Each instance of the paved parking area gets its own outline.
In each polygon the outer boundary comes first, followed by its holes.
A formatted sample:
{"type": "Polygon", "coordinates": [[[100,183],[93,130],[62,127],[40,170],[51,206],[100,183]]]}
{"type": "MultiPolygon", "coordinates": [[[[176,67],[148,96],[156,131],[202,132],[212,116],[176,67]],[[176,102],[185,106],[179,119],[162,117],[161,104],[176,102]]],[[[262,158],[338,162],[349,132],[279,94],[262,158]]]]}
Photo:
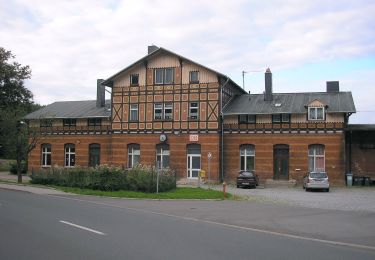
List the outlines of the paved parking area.
{"type": "MultiPolygon", "coordinates": [[[[307,192],[300,187],[290,188],[267,188],[245,189],[241,189],[229,186],[227,191],[233,194],[242,196],[250,200],[256,200],[267,201],[275,203],[284,203],[312,208],[329,209],[352,211],[375,212],[375,187],[357,187],[347,188],[345,187],[331,188],[330,192],[312,191],[307,192]]],[[[221,189],[221,186],[215,186],[215,189],[221,189]]]]}

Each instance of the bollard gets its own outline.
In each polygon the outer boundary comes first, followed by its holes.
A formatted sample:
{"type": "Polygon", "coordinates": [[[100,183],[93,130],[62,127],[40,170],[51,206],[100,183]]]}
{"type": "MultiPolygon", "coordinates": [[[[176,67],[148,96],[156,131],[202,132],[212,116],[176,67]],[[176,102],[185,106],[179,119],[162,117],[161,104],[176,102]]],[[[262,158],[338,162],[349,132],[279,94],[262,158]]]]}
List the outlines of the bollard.
{"type": "Polygon", "coordinates": [[[223,183],[223,196],[224,200],[226,196],[226,187],[227,185],[225,181],[223,183]]]}

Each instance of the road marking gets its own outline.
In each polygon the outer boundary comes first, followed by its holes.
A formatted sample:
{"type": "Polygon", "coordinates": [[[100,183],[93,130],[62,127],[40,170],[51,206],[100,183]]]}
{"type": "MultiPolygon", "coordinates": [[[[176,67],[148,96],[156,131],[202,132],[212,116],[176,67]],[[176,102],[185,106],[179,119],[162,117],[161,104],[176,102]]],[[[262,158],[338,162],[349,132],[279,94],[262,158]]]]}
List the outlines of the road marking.
{"type": "Polygon", "coordinates": [[[78,228],[88,231],[101,235],[106,235],[105,233],[92,229],[85,227],[69,222],[61,220],[58,222],[65,224],[78,228]]]}
{"type": "Polygon", "coordinates": [[[248,231],[252,231],[267,234],[285,237],[302,240],[311,241],[333,245],[342,246],[346,246],[354,248],[364,249],[371,250],[375,250],[375,246],[371,246],[351,243],[329,240],[315,238],[302,236],[279,232],[262,229],[241,226],[230,224],[223,223],[209,220],[180,216],[171,214],[152,211],[141,209],[129,207],[124,207],[111,204],[80,199],[74,198],[70,198],[57,195],[46,195],[48,196],[77,201],[82,202],[87,202],[92,204],[111,207],[128,210],[139,212],[147,213],[157,215],[171,217],[190,221],[199,222],[217,225],[236,229],[248,231]]]}

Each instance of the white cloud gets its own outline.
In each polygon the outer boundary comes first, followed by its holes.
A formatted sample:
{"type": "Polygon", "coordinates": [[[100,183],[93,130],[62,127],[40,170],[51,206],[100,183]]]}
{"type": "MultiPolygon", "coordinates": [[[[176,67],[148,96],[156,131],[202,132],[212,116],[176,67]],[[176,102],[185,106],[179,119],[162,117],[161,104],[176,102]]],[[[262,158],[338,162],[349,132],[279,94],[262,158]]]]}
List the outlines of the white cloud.
{"type": "MultiPolygon", "coordinates": [[[[375,55],[375,41],[374,22],[375,4],[371,1],[322,1],[294,0],[274,1],[181,1],[147,0],[133,1],[98,0],[60,1],[36,0],[32,1],[20,0],[14,1],[0,0],[0,45],[12,51],[22,64],[29,64],[33,71],[33,78],[27,83],[33,92],[36,101],[44,104],[59,100],[74,100],[95,98],[96,78],[108,77],[146,54],[147,45],[155,44],[169,49],[229,75],[240,75],[242,70],[251,70],[270,66],[277,71],[291,69],[313,62],[371,56],[375,55]]],[[[314,74],[307,80],[314,81],[314,74]]]]}

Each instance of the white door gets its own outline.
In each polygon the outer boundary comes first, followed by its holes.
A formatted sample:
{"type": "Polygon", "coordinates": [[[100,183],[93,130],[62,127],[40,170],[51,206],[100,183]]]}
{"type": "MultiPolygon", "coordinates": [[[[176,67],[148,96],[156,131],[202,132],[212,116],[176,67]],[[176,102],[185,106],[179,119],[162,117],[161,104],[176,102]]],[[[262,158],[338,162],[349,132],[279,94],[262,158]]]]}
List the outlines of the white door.
{"type": "Polygon", "coordinates": [[[187,157],[187,178],[198,178],[199,171],[202,169],[200,169],[201,165],[201,155],[199,154],[188,154],[187,157]]]}

